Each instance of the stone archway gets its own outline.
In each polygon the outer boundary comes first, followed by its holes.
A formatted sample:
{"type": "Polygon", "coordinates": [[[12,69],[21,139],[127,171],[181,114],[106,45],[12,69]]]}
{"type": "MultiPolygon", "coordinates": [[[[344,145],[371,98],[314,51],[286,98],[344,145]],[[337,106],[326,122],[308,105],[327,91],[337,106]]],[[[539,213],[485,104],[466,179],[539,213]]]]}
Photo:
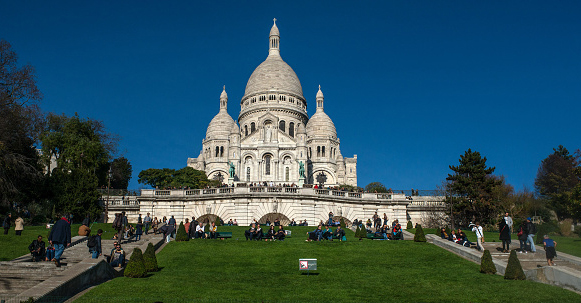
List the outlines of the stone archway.
{"type": "MultiPolygon", "coordinates": [[[[207,224],[215,221],[218,216],[214,214],[206,214],[201,216],[197,218],[196,218],[198,222],[203,222],[201,223],[207,224]]],[[[220,218],[223,220],[224,220],[224,218],[220,218]]]]}
{"type": "Polygon", "coordinates": [[[260,225],[266,224],[267,219],[272,223],[274,223],[275,219],[279,219],[280,223],[284,226],[288,226],[290,223],[290,219],[286,216],[284,214],[278,213],[268,213],[260,218],[258,221],[260,225]]]}
{"type": "Polygon", "coordinates": [[[352,221],[346,218],[347,217],[338,216],[334,216],[333,218],[334,222],[336,220],[341,221],[341,219],[343,219],[345,223],[347,228],[351,226],[352,225],[352,221]]]}

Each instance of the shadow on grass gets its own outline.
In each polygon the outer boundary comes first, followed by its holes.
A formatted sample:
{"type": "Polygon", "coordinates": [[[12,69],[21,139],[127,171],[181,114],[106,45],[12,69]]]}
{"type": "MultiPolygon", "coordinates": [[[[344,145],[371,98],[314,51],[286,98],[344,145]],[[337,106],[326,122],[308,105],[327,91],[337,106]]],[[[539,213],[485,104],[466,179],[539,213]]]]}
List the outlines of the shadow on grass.
{"type": "Polygon", "coordinates": [[[319,273],[317,272],[310,273],[306,272],[301,272],[302,277],[303,276],[314,275],[319,275],[319,273]]]}

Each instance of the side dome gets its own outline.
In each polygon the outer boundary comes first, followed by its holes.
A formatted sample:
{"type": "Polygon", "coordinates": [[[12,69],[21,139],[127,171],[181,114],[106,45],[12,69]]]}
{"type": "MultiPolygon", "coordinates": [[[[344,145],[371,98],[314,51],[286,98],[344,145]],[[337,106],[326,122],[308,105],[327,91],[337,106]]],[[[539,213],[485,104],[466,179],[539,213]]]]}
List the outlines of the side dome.
{"type": "Polygon", "coordinates": [[[215,139],[219,138],[228,139],[231,132],[236,126],[235,122],[229,114],[225,111],[221,110],[211,121],[208,126],[206,134],[206,140],[211,139],[215,139]]]}
{"type": "Polygon", "coordinates": [[[248,80],[245,91],[245,96],[260,93],[264,93],[273,90],[284,93],[290,93],[298,96],[303,97],[303,93],[301,84],[296,74],[292,68],[277,55],[269,55],[266,60],[259,65],[254,71],[248,80]]]}
{"type": "Polygon", "coordinates": [[[323,111],[317,111],[309,120],[306,127],[307,136],[312,137],[317,137],[322,138],[320,137],[329,138],[327,137],[337,138],[337,134],[335,126],[330,117],[323,111]]]}

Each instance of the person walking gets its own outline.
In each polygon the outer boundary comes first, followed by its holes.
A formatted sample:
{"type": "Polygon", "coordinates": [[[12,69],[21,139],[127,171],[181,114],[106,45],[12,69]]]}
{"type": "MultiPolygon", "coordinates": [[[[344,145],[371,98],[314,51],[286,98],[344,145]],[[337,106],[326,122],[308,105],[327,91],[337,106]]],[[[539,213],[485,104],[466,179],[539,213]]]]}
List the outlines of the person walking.
{"type": "Polygon", "coordinates": [[[534,237],[537,231],[536,232],[536,227],[534,223],[531,222],[531,218],[529,216],[526,221],[526,228],[525,228],[527,236],[527,242],[530,246],[532,254],[536,252],[536,249],[534,243],[534,237]]]}
{"type": "Polygon", "coordinates": [[[484,250],[483,249],[482,241],[484,237],[483,234],[483,230],[478,221],[473,225],[472,231],[475,232],[475,233],[477,237],[477,249],[480,251],[484,250]]]}
{"type": "Polygon", "coordinates": [[[55,256],[51,261],[55,262],[56,267],[61,267],[60,260],[65,248],[66,247],[70,246],[71,240],[71,230],[69,221],[63,216],[60,220],[55,223],[52,228],[48,237],[49,243],[53,245],[55,249],[55,256]]]}
{"type": "Polygon", "coordinates": [[[519,227],[518,229],[517,236],[519,240],[520,248],[519,252],[522,253],[527,253],[526,244],[527,240],[526,227],[526,221],[523,221],[519,227]]]}
{"type": "Polygon", "coordinates": [[[24,220],[19,216],[15,221],[15,233],[17,236],[21,236],[22,232],[24,228],[24,220]]]}
{"type": "Polygon", "coordinates": [[[510,229],[505,219],[503,219],[500,223],[499,227],[499,231],[500,235],[499,234],[499,239],[502,240],[502,252],[507,253],[508,253],[510,249],[509,246],[511,242],[511,238],[510,229]]]}
{"type": "Polygon", "coordinates": [[[95,259],[102,255],[102,250],[101,241],[103,232],[102,228],[97,231],[97,235],[91,236],[88,241],[87,245],[89,246],[89,251],[91,254],[93,259],[95,259]]]}
{"type": "Polygon", "coordinates": [[[556,256],[556,252],[555,248],[557,244],[557,242],[551,239],[550,239],[548,235],[544,235],[544,238],[543,243],[546,253],[546,257],[548,266],[555,266],[555,264],[553,260],[556,256]]]}
{"type": "Polygon", "coordinates": [[[121,233],[119,236],[119,243],[121,244],[123,239],[127,237],[126,234],[127,227],[129,224],[128,225],[128,220],[125,212],[123,211],[121,215],[121,222],[122,226],[121,233]]]}
{"type": "Polygon", "coordinates": [[[8,213],[3,222],[4,234],[5,235],[7,235],[11,225],[11,213],[8,213]]]}
{"type": "Polygon", "coordinates": [[[144,219],[144,231],[146,236],[148,233],[148,231],[152,222],[152,220],[150,216],[150,213],[147,213],[146,217],[144,219]]]}

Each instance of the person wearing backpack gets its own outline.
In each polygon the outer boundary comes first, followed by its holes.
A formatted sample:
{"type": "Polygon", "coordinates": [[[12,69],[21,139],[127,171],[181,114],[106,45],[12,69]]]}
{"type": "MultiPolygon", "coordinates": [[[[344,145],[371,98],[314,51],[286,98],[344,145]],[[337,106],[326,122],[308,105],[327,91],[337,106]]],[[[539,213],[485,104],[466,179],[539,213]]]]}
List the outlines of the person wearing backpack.
{"type": "Polygon", "coordinates": [[[526,221],[523,221],[519,227],[517,232],[518,240],[519,238],[520,248],[519,253],[527,253],[526,246],[527,239],[526,228],[526,221]]]}
{"type": "Polygon", "coordinates": [[[101,237],[104,230],[100,229],[97,231],[97,235],[90,236],[87,242],[87,246],[89,247],[89,251],[92,255],[93,260],[94,259],[98,258],[98,256],[102,255],[101,237]]]}
{"type": "Polygon", "coordinates": [[[529,216],[526,221],[526,225],[527,243],[531,244],[530,245],[531,252],[535,254],[536,250],[534,243],[534,237],[537,231],[536,232],[536,227],[534,223],[531,222],[531,218],[529,216]]]}

